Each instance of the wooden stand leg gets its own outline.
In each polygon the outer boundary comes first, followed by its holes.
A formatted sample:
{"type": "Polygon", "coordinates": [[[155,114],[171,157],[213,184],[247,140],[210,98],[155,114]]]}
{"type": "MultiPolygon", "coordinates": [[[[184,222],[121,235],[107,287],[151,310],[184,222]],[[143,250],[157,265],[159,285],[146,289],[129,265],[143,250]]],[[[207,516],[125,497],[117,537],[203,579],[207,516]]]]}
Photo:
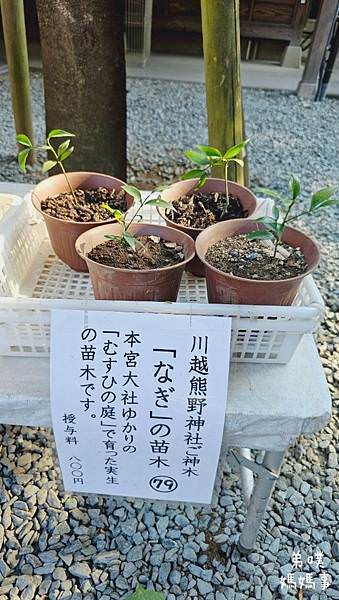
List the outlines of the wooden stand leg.
{"type": "Polygon", "coordinates": [[[263,463],[266,473],[258,474],[251,497],[245,521],[238,545],[239,550],[243,553],[248,553],[252,551],[254,547],[259,529],[264,518],[268,503],[274,488],[275,483],[279,474],[285,452],[266,451],[263,463]]]}

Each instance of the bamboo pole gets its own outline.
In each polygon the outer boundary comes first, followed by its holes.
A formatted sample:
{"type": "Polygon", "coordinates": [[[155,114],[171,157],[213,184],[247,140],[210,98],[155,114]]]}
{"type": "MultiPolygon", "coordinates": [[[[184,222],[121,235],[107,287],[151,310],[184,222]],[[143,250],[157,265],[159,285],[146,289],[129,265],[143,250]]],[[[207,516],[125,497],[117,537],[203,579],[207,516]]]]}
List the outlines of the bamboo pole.
{"type": "MultiPolygon", "coordinates": [[[[33,141],[33,128],[32,107],[29,74],[29,68],[23,0],[0,0],[5,47],[8,69],[16,133],[26,133],[33,141]]],[[[35,162],[35,157],[32,151],[29,156],[30,163],[35,162]]]]}
{"type": "MultiPolygon", "coordinates": [[[[201,0],[202,26],[208,123],[209,144],[218,148],[223,151],[244,139],[244,131],[242,109],[242,95],[240,75],[240,53],[239,0],[201,0]]],[[[229,168],[229,178],[244,184],[244,171],[237,164],[229,168]]],[[[219,169],[212,173],[216,176],[223,176],[219,169]]]]}

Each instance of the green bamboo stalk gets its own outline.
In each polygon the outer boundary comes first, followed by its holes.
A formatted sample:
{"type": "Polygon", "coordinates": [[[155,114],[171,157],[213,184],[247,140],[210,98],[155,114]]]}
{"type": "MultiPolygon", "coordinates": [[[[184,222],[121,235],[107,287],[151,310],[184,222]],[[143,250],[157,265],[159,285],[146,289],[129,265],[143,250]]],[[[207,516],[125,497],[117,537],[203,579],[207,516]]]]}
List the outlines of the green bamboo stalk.
{"type": "MultiPolygon", "coordinates": [[[[12,102],[16,132],[27,134],[32,141],[33,139],[33,128],[32,107],[29,74],[29,68],[23,0],[0,0],[6,54],[10,83],[12,102]]],[[[35,154],[31,152],[29,158],[30,163],[35,162],[35,154]]]]}
{"type": "MultiPolygon", "coordinates": [[[[238,143],[244,139],[244,133],[242,107],[242,95],[240,75],[240,35],[239,0],[201,0],[202,26],[208,123],[209,145],[214,146],[224,151],[229,147],[238,143]]],[[[247,169],[243,169],[237,165],[230,165],[229,178],[240,183],[244,183],[244,173],[247,169]]],[[[213,171],[214,176],[223,177],[222,169],[218,168],[213,171]]]]}

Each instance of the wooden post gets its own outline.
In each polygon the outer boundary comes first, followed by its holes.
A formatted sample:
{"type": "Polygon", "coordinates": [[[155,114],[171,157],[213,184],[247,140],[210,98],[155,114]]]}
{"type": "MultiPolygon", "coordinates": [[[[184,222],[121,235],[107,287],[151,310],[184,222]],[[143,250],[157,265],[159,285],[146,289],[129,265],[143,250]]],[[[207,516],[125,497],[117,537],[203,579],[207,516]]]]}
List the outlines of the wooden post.
{"type": "MultiPolygon", "coordinates": [[[[218,148],[223,151],[244,139],[244,134],[242,108],[242,95],[240,75],[240,59],[239,0],[201,0],[202,24],[204,58],[208,122],[209,144],[218,148]]],[[[244,183],[244,171],[237,164],[229,168],[229,178],[240,183],[244,183]]],[[[224,176],[218,168],[213,174],[217,176],[224,176]]]]}
{"type": "Polygon", "coordinates": [[[124,43],[124,0],[54,0],[53,5],[45,0],[37,0],[37,4],[42,50],[47,131],[53,128],[61,128],[75,133],[75,151],[67,161],[68,170],[78,170],[99,171],[126,180],[126,85],[124,43]]]}
{"type": "MultiPolygon", "coordinates": [[[[28,58],[23,0],[1,0],[1,10],[6,56],[8,69],[16,133],[24,133],[33,139],[33,130],[32,109],[28,58]]],[[[28,159],[31,164],[35,159],[33,151],[31,152],[28,159]]]]}
{"type": "Polygon", "coordinates": [[[325,54],[331,31],[338,9],[338,0],[322,0],[317,20],[312,42],[303,74],[301,82],[299,84],[297,92],[298,96],[304,97],[310,99],[314,99],[316,93],[319,74],[322,62],[325,54]]]}

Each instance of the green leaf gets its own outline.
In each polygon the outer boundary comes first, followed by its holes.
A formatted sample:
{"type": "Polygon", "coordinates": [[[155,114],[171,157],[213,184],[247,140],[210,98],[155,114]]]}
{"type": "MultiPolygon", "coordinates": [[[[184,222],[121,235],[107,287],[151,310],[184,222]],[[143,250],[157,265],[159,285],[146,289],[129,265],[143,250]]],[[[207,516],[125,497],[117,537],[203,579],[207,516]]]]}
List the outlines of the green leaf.
{"type": "Polygon", "coordinates": [[[204,172],[204,170],[200,169],[192,169],[183,174],[181,177],[182,180],[192,179],[193,178],[200,177],[204,172]]]}
{"type": "Polygon", "coordinates": [[[239,166],[244,167],[244,161],[242,159],[234,158],[235,159],[230,159],[231,162],[237,162],[235,163],[239,164],[239,166]]]}
{"type": "Polygon", "coordinates": [[[120,223],[124,223],[125,215],[123,212],[117,209],[113,209],[113,215],[117,222],[120,223]]]}
{"type": "Polygon", "coordinates": [[[261,230],[257,230],[246,234],[248,239],[272,239],[273,235],[272,232],[271,232],[267,230],[263,229],[261,230]]]}
{"type": "Polygon", "coordinates": [[[122,239],[118,236],[110,235],[108,234],[104,236],[106,238],[112,240],[120,240],[122,239]]]}
{"type": "Polygon", "coordinates": [[[135,592],[134,593],[129,599],[130,600],[165,600],[165,593],[147,590],[143,587],[144,586],[138,585],[135,592]]]}
{"type": "Polygon", "coordinates": [[[323,188],[317,191],[313,194],[311,198],[310,209],[312,211],[322,207],[324,202],[326,202],[331,199],[332,196],[336,193],[337,189],[337,187],[326,187],[328,188],[323,188]]]}
{"type": "Polygon", "coordinates": [[[173,209],[172,204],[171,202],[165,200],[160,197],[152,199],[151,199],[145,202],[145,205],[156,206],[167,209],[173,209]]]}
{"type": "Polygon", "coordinates": [[[204,153],[209,157],[215,157],[220,158],[222,157],[222,153],[216,148],[211,146],[207,146],[199,145],[196,147],[203,153],[204,153]]]}
{"type": "Polygon", "coordinates": [[[126,184],[122,186],[122,188],[123,190],[130,195],[136,200],[139,202],[141,202],[141,194],[139,190],[135,187],[131,185],[126,184]]]}
{"type": "Polygon", "coordinates": [[[60,161],[63,162],[72,154],[74,150],[74,146],[72,146],[66,150],[60,157],[60,161]]]}
{"type": "Polygon", "coordinates": [[[329,200],[325,200],[321,203],[317,204],[317,206],[311,210],[315,211],[330,206],[332,206],[339,205],[339,199],[327,199],[329,200]]]}
{"type": "Polygon", "coordinates": [[[51,138],[68,137],[75,137],[75,134],[66,131],[61,129],[52,129],[48,134],[47,139],[50,140],[51,138]]]}
{"type": "Polygon", "coordinates": [[[204,166],[208,166],[209,164],[209,158],[206,153],[202,152],[199,150],[189,150],[185,152],[184,151],[184,155],[195,164],[201,165],[204,166]]]}
{"type": "Polygon", "coordinates": [[[197,184],[195,189],[198,190],[202,188],[205,184],[207,179],[207,176],[205,172],[200,176],[200,178],[198,184],[197,184]]]}
{"type": "Polygon", "coordinates": [[[20,168],[24,174],[25,173],[27,172],[26,168],[26,164],[27,158],[31,150],[31,148],[25,148],[18,153],[18,161],[20,168]]]}
{"type": "Polygon", "coordinates": [[[263,188],[259,187],[260,188],[256,188],[256,193],[262,194],[265,196],[272,197],[270,198],[278,199],[280,198],[280,194],[279,193],[274,191],[267,188],[263,188]]]}
{"type": "Polygon", "coordinates": [[[256,222],[261,223],[268,227],[270,227],[274,229],[276,228],[276,225],[277,221],[273,217],[265,216],[264,217],[260,217],[255,219],[256,222]]]}
{"type": "Polygon", "coordinates": [[[27,135],[23,134],[18,134],[16,137],[16,141],[20,144],[28,147],[32,149],[33,145],[30,139],[27,135]]]}
{"type": "Polygon", "coordinates": [[[229,148],[225,153],[223,157],[223,158],[227,160],[231,159],[235,157],[241,152],[242,152],[246,145],[249,141],[249,139],[246,140],[229,148]]]}
{"type": "Polygon", "coordinates": [[[300,192],[300,184],[298,180],[296,179],[294,175],[292,175],[290,179],[289,184],[293,202],[299,196],[300,192]]]}
{"type": "Polygon", "coordinates": [[[60,158],[63,153],[67,150],[70,144],[70,139],[68,139],[60,144],[57,150],[58,159],[59,158],[60,158]]]}
{"type": "Polygon", "coordinates": [[[122,236],[126,243],[135,251],[136,249],[137,240],[136,239],[132,234],[127,231],[125,231],[122,236]]]}
{"type": "Polygon", "coordinates": [[[43,170],[43,174],[44,173],[50,170],[55,166],[57,165],[57,161],[49,160],[48,160],[43,163],[42,172],[43,170]]]}

